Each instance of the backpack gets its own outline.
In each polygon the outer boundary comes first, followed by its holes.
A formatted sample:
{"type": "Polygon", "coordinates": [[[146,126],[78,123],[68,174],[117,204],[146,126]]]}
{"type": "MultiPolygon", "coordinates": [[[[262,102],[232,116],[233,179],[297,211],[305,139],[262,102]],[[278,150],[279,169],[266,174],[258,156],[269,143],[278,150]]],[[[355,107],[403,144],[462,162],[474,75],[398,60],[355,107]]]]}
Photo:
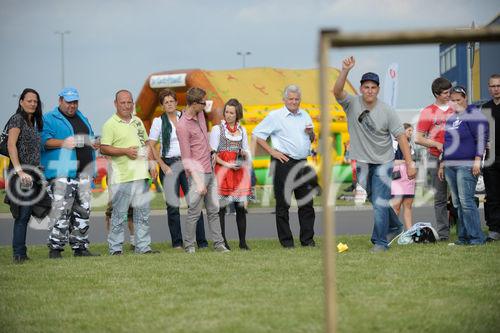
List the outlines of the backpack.
{"type": "Polygon", "coordinates": [[[411,228],[401,234],[398,239],[398,244],[403,245],[414,243],[433,243],[437,241],[439,237],[435,229],[431,225],[431,223],[423,222],[419,222],[414,224],[411,228]]]}

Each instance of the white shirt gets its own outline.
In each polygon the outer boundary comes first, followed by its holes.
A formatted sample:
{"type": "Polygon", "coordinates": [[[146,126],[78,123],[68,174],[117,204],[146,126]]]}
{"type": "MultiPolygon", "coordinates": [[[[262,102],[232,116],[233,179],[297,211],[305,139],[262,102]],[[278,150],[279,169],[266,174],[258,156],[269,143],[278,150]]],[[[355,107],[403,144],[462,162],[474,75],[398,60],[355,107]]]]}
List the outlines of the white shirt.
{"type": "MultiPolygon", "coordinates": [[[[223,134],[228,140],[233,141],[242,141],[242,148],[247,154],[249,160],[251,160],[251,155],[248,144],[248,139],[246,129],[238,123],[238,127],[239,133],[238,135],[234,135],[228,131],[225,127],[226,122],[222,119],[221,123],[224,128],[224,132],[223,134]]],[[[220,125],[216,125],[212,127],[210,134],[209,142],[212,149],[217,151],[220,141],[220,125]]]]}
{"type": "MultiPolygon", "coordinates": [[[[166,156],[161,156],[168,158],[179,157],[181,156],[180,147],[178,139],[176,132],[176,128],[173,122],[169,120],[172,127],[172,131],[170,137],[170,146],[166,156]]],[[[160,155],[163,151],[162,136],[162,121],[161,116],[154,118],[151,128],[149,136],[149,140],[158,141],[160,142],[160,155]]],[[[180,112],[177,112],[177,119],[179,119],[181,114],[180,112]]]]}
{"type": "Polygon", "coordinates": [[[270,136],[273,148],[290,157],[297,160],[306,159],[310,154],[311,143],[309,135],[305,132],[306,126],[313,126],[312,120],[308,113],[304,110],[300,109],[294,114],[289,111],[284,105],[282,108],[271,112],[254,128],[252,134],[261,139],[266,140],[270,136]]]}

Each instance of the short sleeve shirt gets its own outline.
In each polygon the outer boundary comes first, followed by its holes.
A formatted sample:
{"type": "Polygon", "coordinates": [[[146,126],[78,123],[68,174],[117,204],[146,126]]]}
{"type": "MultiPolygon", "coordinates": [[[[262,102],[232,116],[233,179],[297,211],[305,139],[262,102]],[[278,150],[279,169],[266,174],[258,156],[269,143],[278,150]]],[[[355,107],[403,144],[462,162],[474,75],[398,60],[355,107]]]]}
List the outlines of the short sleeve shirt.
{"type": "Polygon", "coordinates": [[[338,101],[346,113],[348,122],[348,129],[351,143],[350,158],[361,162],[377,164],[384,164],[394,160],[394,152],[392,142],[392,137],[396,138],[405,133],[402,124],[395,110],[385,103],[379,100],[369,112],[360,118],[361,115],[366,109],[363,104],[361,96],[357,96],[347,95],[346,99],[338,101]]]}
{"type": "Polygon", "coordinates": [[[148,138],[145,127],[140,119],[134,116],[130,122],[125,122],[115,114],[104,124],[102,131],[101,144],[108,145],[119,148],[137,147],[145,154],[138,154],[138,156],[134,161],[125,155],[121,156],[112,156],[111,158],[113,171],[112,184],[121,183],[150,178],[148,167],[148,163],[146,153],[146,142],[148,138]]]}
{"type": "Polygon", "coordinates": [[[41,138],[40,134],[36,128],[29,125],[25,119],[24,119],[20,113],[15,113],[9,120],[6,126],[7,131],[13,128],[19,128],[20,132],[16,146],[18,151],[18,155],[19,161],[21,165],[25,164],[26,165],[36,166],[40,165],[40,156],[41,138]]]}
{"type": "MultiPolygon", "coordinates": [[[[428,106],[421,111],[419,119],[416,127],[416,131],[420,132],[426,135],[428,139],[441,143],[444,143],[445,125],[448,118],[455,112],[449,107],[445,110],[441,109],[438,105],[433,104],[428,106]]],[[[428,150],[430,154],[436,157],[440,155],[440,151],[434,147],[430,147],[428,150]]]]}

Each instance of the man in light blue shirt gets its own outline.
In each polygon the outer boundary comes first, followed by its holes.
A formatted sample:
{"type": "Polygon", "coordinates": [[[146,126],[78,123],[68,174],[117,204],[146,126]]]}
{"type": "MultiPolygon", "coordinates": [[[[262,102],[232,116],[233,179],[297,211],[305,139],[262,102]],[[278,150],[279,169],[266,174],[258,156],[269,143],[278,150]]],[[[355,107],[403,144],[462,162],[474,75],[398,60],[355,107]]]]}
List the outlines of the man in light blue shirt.
{"type": "Polygon", "coordinates": [[[294,85],[290,85],[285,88],[283,96],[284,106],[280,109],[272,111],[253,129],[253,136],[258,144],[271,155],[271,168],[274,169],[273,180],[274,192],[276,200],[276,221],[278,237],[282,246],[286,248],[294,248],[294,242],[289,223],[289,210],[293,191],[299,207],[298,211],[300,228],[300,241],[302,246],[315,246],[314,238],[314,229],[315,213],[313,205],[313,197],[317,192],[317,178],[313,169],[307,165],[307,158],[310,154],[311,144],[315,139],[312,120],[308,113],[300,108],[301,96],[301,91],[299,87],[294,85]],[[266,141],[270,136],[272,147],[266,141]]]}

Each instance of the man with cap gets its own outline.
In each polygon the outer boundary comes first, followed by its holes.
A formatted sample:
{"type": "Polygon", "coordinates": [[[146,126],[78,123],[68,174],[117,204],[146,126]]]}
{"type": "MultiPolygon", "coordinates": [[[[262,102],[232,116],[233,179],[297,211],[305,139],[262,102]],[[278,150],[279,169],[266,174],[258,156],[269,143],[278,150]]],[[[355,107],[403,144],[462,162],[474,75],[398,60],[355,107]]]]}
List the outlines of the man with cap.
{"type": "Polygon", "coordinates": [[[88,250],[89,243],[88,236],[91,194],[91,183],[95,174],[95,151],[98,147],[94,137],[94,133],[88,119],[78,110],[79,94],[74,87],[66,87],[59,94],[59,105],[44,116],[44,127],[42,133],[42,148],[41,161],[46,179],[49,181],[49,187],[52,198],[52,209],[50,215],[51,227],[48,241],[49,257],[54,259],[61,258],[61,254],[68,239],[75,256],[96,256],[88,250]]]}
{"type": "Polygon", "coordinates": [[[336,99],[344,109],[347,117],[351,145],[350,156],[357,161],[356,167],[358,183],[366,190],[374,211],[374,226],[371,239],[373,245],[372,252],[382,252],[388,249],[390,241],[402,231],[402,225],[390,204],[392,175],[394,155],[391,135],[397,139],[403,153],[409,179],[415,178],[416,171],[402,124],[395,110],[377,98],[379,91],[379,78],[377,74],[370,72],[366,73],[362,76],[360,90],[362,96],[351,96],[344,89],[348,74],[355,64],[355,60],[352,56],[343,60],[342,68],[336,81],[333,90],[336,99]]]}

